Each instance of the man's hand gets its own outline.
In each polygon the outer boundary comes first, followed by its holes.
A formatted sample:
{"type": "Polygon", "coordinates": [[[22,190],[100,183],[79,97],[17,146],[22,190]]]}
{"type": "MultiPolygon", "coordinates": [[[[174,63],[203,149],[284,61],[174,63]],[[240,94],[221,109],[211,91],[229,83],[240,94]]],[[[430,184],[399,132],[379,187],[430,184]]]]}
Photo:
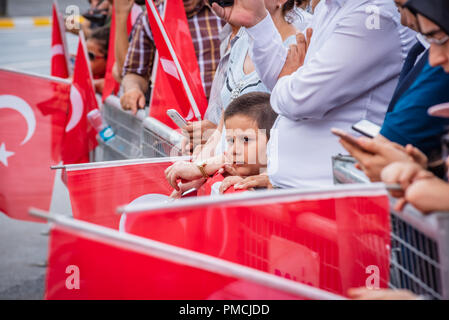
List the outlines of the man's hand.
{"type": "Polygon", "coordinates": [[[295,72],[303,65],[308,49],[312,35],[313,31],[310,27],[307,31],[307,39],[302,32],[296,35],[297,45],[291,45],[289,49],[288,54],[284,66],[279,75],[278,78],[279,79],[285,76],[290,75],[295,72]]]}
{"type": "Polygon", "coordinates": [[[224,8],[215,3],[212,4],[213,11],[215,12],[217,16],[229,23],[235,26],[243,26],[248,28],[252,27],[261,21],[266,17],[268,13],[265,6],[264,0],[235,0],[233,6],[224,8]]]}
{"type": "Polygon", "coordinates": [[[360,148],[340,139],[340,142],[345,149],[359,162],[356,167],[364,171],[364,172],[372,182],[376,182],[381,181],[381,171],[388,165],[396,161],[413,162],[413,158],[407,153],[403,147],[384,138],[384,140],[375,139],[371,139],[364,137],[360,137],[358,140],[360,148]]]}
{"type": "Polygon", "coordinates": [[[189,122],[187,126],[182,130],[185,134],[189,141],[184,141],[186,151],[189,150],[191,152],[199,145],[205,144],[215,131],[217,127],[214,123],[208,120],[202,120],[204,121],[189,122]]]}
{"type": "Polygon", "coordinates": [[[137,113],[138,109],[144,109],[145,107],[146,100],[145,95],[141,90],[137,88],[133,88],[125,92],[120,99],[121,104],[123,109],[126,110],[132,110],[133,114],[137,113]]]}

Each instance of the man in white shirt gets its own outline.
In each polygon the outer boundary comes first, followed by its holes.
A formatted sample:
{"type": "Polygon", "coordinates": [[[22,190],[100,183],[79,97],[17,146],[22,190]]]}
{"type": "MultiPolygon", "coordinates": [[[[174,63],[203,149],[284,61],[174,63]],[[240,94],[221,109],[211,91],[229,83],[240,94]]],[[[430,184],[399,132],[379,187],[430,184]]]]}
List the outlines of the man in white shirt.
{"type": "Polygon", "coordinates": [[[294,72],[285,63],[289,52],[282,44],[282,40],[265,8],[263,0],[235,0],[233,7],[221,8],[215,2],[212,7],[218,15],[234,24],[245,26],[253,42],[251,53],[256,69],[264,84],[272,90],[271,105],[279,116],[275,124],[268,150],[269,155],[268,172],[271,184],[280,188],[300,187],[321,187],[333,184],[332,176],[331,157],[345,151],[329,131],[333,127],[350,131],[351,125],[362,119],[366,119],[381,125],[389,102],[395,89],[405,56],[414,42],[414,33],[401,25],[399,13],[392,0],[322,0],[316,7],[311,25],[313,33],[303,65],[298,65],[294,72]]]}

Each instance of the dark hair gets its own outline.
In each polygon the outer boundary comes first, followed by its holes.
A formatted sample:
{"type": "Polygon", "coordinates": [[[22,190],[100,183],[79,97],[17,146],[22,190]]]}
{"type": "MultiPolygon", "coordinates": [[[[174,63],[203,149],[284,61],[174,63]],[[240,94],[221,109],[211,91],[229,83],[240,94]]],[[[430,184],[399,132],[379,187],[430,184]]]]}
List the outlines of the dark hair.
{"type": "Polygon", "coordinates": [[[110,30],[110,26],[103,26],[105,27],[100,27],[93,30],[92,34],[90,35],[89,39],[94,40],[100,44],[101,48],[101,49],[105,55],[107,55],[109,47],[110,30]]]}
{"type": "Polygon", "coordinates": [[[298,7],[302,5],[305,1],[306,0],[287,0],[285,4],[284,4],[282,8],[282,12],[284,16],[296,7],[298,7]]]}
{"type": "Polygon", "coordinates": [[[270,94],[262,92],[252,92],[243,95],[237,98],[230,103],[226,109],[224,115],[224,119],[225,121],[230,118],[237,115],[242,115],[254,120],[256,122],[259,129],[265,129],[268,138],[270,138],[270,131],[278,115],[273,110],[270,103],[270,94]]]}

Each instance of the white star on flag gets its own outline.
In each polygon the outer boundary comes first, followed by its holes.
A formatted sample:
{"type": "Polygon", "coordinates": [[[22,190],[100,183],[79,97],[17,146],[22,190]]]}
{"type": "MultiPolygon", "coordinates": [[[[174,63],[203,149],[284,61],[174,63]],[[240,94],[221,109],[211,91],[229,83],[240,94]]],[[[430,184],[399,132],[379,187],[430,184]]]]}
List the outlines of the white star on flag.
{"type": "Polygon", "coordinates": [[[7,159],[13,155],[14,155],[14,152],[7,151],[5,145],[5,143],[2,143],[1,147],[0,145],[0,162],[2,162],[6,167],[8,166],[8,162],[7,159]]]}

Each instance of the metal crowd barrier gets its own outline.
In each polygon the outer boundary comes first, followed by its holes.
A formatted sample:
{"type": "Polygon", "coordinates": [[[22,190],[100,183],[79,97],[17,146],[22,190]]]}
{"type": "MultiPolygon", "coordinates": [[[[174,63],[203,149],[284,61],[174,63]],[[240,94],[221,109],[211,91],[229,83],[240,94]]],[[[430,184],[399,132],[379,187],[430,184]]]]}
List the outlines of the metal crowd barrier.
{"type": "MultiPolygon", "coordinates": [[[[449,213],[435,213],[426,216],[419,212],[411,206],[407,206],[403,212],[397,212],[391,209],[391,235],[390,288],[407,289],[417,294],[426,296],[435,299],[449,299],[449,213]]],[[[336,184],[361,183],[369,183],[369,179],[359,170],[354,167],[355,161],[351,157],[339,155],[333,158],[333,166],[334,180],[336,184]]],[[[391,198],[391,208],[394,208],[395,199],[391,198]]]]}
{"type": "Polygon", "coordinates": [[[98,146],[95,156],[95,161],[109,161],[142,158],[181,156],[181,146],[182,135],[154,118],[147,117],[145,111],[140,109],[136,116],[121,108],[119,99],[114,96],[110,96],[106,100],[102,107],[101,113],[106,123],[111,126],[116,136],[107,142],[105,142],[98,137],[98,146]]]}

